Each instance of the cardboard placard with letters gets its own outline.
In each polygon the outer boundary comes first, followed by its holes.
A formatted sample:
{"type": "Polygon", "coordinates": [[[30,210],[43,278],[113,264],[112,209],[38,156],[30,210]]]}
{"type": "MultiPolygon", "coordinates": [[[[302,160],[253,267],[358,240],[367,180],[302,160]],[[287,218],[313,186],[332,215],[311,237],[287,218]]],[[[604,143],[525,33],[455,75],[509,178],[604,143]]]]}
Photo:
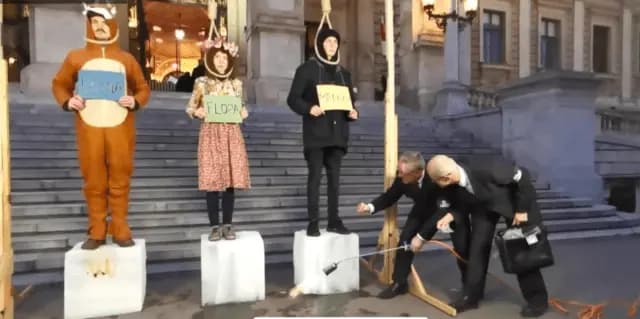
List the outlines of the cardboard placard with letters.
{"type": "Polygon", "coordinates": [[[125,74],[118,72],[96,70],[82,70],[78,72],[78,79],[76,85],[76,93],[84,99],[87,100],[93,99],[117,101],[122,97],[126,95],[125,90],[126,86],[125,81],[125,74]]]}
{"type": "Polygon", "coordinates": [[[324,84],[322,85],[317,85],[316,87],[318,95],[319,105],[324,111],[340,110],[341,111],[353,111],[353,106],[348,86],[330,85],[324,84]]]}
{"type": "Polygon", "coordinates": [[[213,123],[242,123],[243,121],[241,116],[241,112],[243,104],[240,98],[236,96],[224,96],[206,95],[203,99],[205,109],[207,113],[205,121],[213,123]]]}

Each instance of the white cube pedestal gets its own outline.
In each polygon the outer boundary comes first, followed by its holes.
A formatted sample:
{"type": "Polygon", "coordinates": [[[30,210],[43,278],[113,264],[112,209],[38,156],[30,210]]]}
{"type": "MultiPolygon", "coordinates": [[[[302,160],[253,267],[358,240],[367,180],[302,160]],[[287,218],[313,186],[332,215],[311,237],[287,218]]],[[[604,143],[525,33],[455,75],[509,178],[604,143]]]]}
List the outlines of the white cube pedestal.
{"type": "Polygon", "coordinates": [[[142,311],[146,289],[146,252],[144,239],[134,239],[135,246],[125,248],[112,244],[102,246],[95,250],[81,250],[82,243],[78,243],[70,250],[65,253],[64,284],[64,318],[69,319],[102,317],[142,311]]]}
{"type": "Polygon", "coordinates": [[[265,299],[265,256],[263,239],[257,231],[242,231],[236,233],[236,240],[228,240],[223,239],[213,242],[208,240],[208,234],[201,236],[201,272],[202,306],[211,305],[257,301],[265,299]]]}
{"type": "Polygon", "coordinates": [[[312,294],[323,295],[341,293],[359,290],[359,258],[355,258],[339,263],[337,269],[327,276],[323,271],[324,268],[345,258],[359,256],[359,238],[357,234],[342,235],[321,230],[321,237],[308,237],[305,230],[295,231],[293,252],[294,266],[294,277],[295,285],[305,294],[312,294]]]}

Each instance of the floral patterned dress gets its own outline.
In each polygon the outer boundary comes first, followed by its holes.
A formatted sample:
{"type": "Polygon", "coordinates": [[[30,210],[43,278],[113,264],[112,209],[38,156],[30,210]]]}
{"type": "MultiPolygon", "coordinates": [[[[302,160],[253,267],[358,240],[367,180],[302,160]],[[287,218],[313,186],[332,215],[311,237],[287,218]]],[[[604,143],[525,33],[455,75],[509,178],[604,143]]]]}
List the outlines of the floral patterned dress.
{"type": "MultiPolygon", "coordinates": [[[[243,189],[250,189],[249,163],[243,135],[239,124],[231,123],[209,123],[203,121],[200,125],[198,151],[198,177],[199,191],[223,191],[228,188],[243,189]]],[[[203,97],[208,94],[212,95],[237,96],[243,99],[242,82],[237,79],[230,80],[226,79],[222,81],[205,77],[196,78],[194,85],[194,89],[186,111],[192,119],[196,110],[204,106],[203,97]]]]}

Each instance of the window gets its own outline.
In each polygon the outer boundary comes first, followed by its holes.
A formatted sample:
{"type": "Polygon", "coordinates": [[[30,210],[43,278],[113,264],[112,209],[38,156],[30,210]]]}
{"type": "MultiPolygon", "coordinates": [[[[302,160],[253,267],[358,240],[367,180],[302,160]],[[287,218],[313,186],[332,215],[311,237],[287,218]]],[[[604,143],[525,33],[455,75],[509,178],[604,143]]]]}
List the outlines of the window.
{"type": "Polygon", "coordinates": [[[593,38],[592,51],[593,57],[592,68],[593,72],[601,73],[605,73],[609,72],[609,65],[610,27],[594,25],[593,28],[593,38]]]}
{"type": "Polygon", "coordinates": [[[560,47],[560,22],[556,20],[545,19],[543,18],[540,25],[540,65],[545,69],[559,69],[560,67],[561,56],[560,47]]]}
{"type": "Polygon", "coordinates": [[[505,63],[505,17],[504,12],[484,10],[483,17],[483,44],[484,62],[491,64],[501,64],[505,63]]]}

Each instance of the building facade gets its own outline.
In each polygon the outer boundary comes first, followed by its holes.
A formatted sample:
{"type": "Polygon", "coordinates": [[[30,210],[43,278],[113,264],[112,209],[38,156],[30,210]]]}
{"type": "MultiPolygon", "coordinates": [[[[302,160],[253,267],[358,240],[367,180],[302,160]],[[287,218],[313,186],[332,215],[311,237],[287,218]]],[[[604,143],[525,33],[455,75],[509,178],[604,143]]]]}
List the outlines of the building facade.
{"type": "MultiPolygon", "coordinates": [[[[470,24],[457,26],[457,34],[447,34],[424,14],[421,0],[395,0],[395,27],[397,96],[399,103],[428,112],[434,111],[437,95],[445,81],[455,79],[466,87],[490,93],[515,80],[549,70],[568,70],[594,72],[602,79],[598,101],[602,106],[640,108],[640,0],[480,0],[476,17],[470,24]],[[446,50],[446,41],[456,41],[455,45],[446,50]]],[[[216,0],[223,6],[229,37],[240,44],[242,60],[237,74],[246,79],[250,100],[260,105],[283,105],[296,67],[309,57],[315,31],[321,18],[320,0],[216,0]]],[[[5,3],[3,33],[4,56],[15,58],[10,79],[21,82],[22,91],[39,95],[48,90],[48,81],[41,80],[53,73],[69,48],[83,46],[84,22],[76,5],[40,5],[20,6],[5,3]]],[[[351,71],[362,100],[382,99],[386,69],[381,32],[384,13],[384,0],[332,0],[332,24],[342,35],[342,64],[351,71]]],[[[172,27],[188,25],[194,14],[178,15],[179,23],[170,15],[163,16],[148,9],[154,0],[132,0],[127,3],[117,3],[122,31],[126,30],[120,44],[134,53],[147,70],[156,73],[154,80],[162,81],[169,65],[180,53],[173,57],[175,41],[158,39],[172,27]],[[162,28],[155,28],[148,20],[173,21],[162,28]],[[148,37],[140,41],[141,24],[145,24],[148,37]],[[149,54],[154,47],[163,54],[154,57],[149,54]]],[[[192,67],[197,63],[202,34],[198,25],[180,46],[185,67],[192,67]]],[[[206,0],[173,0],[168,2],[206,10],[206,0]]],[[[450,12],[455,0],[436,0],[435,12],[450,12]]]]}

